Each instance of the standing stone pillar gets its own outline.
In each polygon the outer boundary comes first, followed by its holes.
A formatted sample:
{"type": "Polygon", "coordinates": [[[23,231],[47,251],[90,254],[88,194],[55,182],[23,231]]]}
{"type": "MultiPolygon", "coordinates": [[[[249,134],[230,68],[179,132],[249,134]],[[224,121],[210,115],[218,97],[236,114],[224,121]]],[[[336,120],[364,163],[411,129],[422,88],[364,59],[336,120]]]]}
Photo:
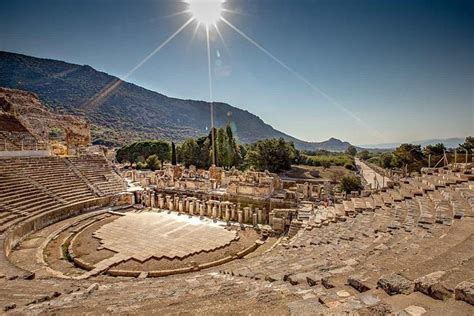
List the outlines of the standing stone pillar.
{"type": "Polygon", "coordinates": [[[160,194],[158,197],[158,205],[160,209],[164,209],[164,197],[160,194]]]}
{"type": "Polygon", "coordinates": [[[230,212],[229,205],[226,204],[225,207],[225,221],[229,221],[230,219],[230,212]]]}
{"type": "Polygon", "coordinates": [[[213,219],[217,218],[217,215],[218,209],[216,205],[215,204],[212,208],[212,217],[213,219]]]}
{"type": "Polygon", "coordinates": [[[257,219],[258,223],[263,224],[264,224],[263,219],[263,210],[259,208],[257,208],[256,211],[257,215],[257,219]]]}
{"type": "Polygon", "coordinates": [[[184,211],[185,213],[189,213],[190,209],[190,199],[192,198],[186,197],[184,200],[184,211]]]}
{"type": "Polygon", "coordinates": [[[182,213],[184,210],[184,201],[181,199],[182,200],[178,199],[178,209],[179,213],[182,213]]]}
{"type": "Polygon", "coordinates": [[[156,202],[156,198],[155,193],[153,190],[151,193],[151,206],[149,207],[154,208],[155,208],[156,203],[154,202],[156,202]]]}
{"type": "Polygon", "coordinates": [[[200,203],[199,208],[199,215],[201,216],[205,216],[205,211],[206,209],[205,202],[201,202],[203,203],[200,203]]]}
{"type": "Polygon", "coordinates": [[[255,227],[258,223],[257,220],[258,218],[256,213],[253,213],[252,216],[252,223],[255,227]]]}
{"type": "Polygon", "coordinates": [[[190,215],[194,215],[195,201],[193,200],[189,202],[189,208],[188,212],[190,215]]]}
{"type": "Polygon", "coordinates": [[[179,205],[179,200],[180,200],[179,196],[174,196],[173,210],[176,211],[178,211],[179,205]]]}
{"type": "Polygon", "coordinates": [[[245,223],[246,223],[250,222],[251,218],[251,211],[250,207],[244,207],[244,219],[243,219],[245,223]]]}
{"type": "Polygon", "coordinates": [[[207,212],[208,213],[204,214],[208,216],[211,217],[212,211],[212,203],[213,202],[209,201],[207,203],[207,212]]]}
{"type": "Polygon", "coordinates": [[[223,204],[221,202],[217,202],[217,218],[220,219],[223,217],[222,214],[222,208],[223,204]]]}
{"type": "Polygon", "coordinates": [[[273,227],[273,223],[274,213],[272,210],[269,214],[269,218],[268,223],[271,227],[273,227]]]}
{"type": "Polygon", "coordinates": [[[235,221],[237,220],[237,213],[236,206],[237,205],[233,204],[231,206],[231,219],[235,221]]]}
{"type": "Polygon", "coordinates": [[[171,211],[172,209],[172,203],[173,205],[172,197],[170,196],[166,196],[166,201],[167,209],[171,211]]]}
{"type": "Polygon", "coordinates": [[[241,225],[243,222],[243,212],[244,211],[240,210],[238,212],[238,221],[241,225]]]}

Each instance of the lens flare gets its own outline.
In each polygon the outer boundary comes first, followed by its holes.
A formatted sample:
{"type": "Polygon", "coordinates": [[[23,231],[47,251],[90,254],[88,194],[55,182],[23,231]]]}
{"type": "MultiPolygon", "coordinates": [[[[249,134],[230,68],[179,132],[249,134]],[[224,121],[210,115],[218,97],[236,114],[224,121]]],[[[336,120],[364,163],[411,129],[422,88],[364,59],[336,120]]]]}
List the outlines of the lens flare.
{"type": "Polygon", "coordinates": [[[206,26],[214,25],[221,19],[223,10],[222,4],[226,1],[224,0],[187,0],[189,12],[191,13],[192,17],[200,23],[206,26]]]}

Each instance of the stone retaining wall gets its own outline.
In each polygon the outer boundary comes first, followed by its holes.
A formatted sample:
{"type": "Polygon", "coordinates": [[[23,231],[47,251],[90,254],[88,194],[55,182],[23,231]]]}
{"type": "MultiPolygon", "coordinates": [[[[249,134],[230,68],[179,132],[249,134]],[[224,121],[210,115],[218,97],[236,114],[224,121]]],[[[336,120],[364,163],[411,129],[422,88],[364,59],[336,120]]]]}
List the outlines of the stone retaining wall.
{"type": "MultiPolygon", "coordinates": [[[[147,277],[160,277],[178,274],[193,272],[212,267],[218,266],[229,262],[233,260],[239,259],[256,250],[259,246],[263,244],[263,241],[258,240],[253,244],[245,249],[241,251],[234,256],[229,256],[210,262],[191,267],[186,267],[182,268],[165,270],[155,271],[151,271],[147,273],[147,277]]],[[[105,273],[112,276],[133,277],[137,277],[143,272],[141,271],[121,270],[112,268],[105,273]]],[[[88,270],[87,263],[84,268],[84,269],[88,270]]],[[[83,262],[78,263],[83,265],[83,262]]]]}
{"type": "Polygon", "coordinates": [[[8,261],[8,256],[13,248],[14,248],[26,237],[30,234],[48,226],[70,217],[76,216],[94,209],[109,205],[113,201],[113,196],[108,196],[88,200],[86,201],[67,205],[58,209],[41,214],[28,219],[14,226],[4,233],[3,248],[3,253],[8,261]]]}

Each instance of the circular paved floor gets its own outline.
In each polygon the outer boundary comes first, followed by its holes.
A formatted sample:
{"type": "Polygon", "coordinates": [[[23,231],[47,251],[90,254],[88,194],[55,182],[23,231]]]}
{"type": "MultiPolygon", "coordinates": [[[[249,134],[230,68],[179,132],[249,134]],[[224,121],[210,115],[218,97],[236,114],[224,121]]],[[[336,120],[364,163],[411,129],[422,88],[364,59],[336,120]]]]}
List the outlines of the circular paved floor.
{"type": "Polygon", "coordinates": [[[186,215],[169,214],[165,212],[158,213],[152,212],[136,213],[128,213],[114,221],[103,226],[94,233],[94,237],[99,238],[103,247],[119,254],[124,257],[129,257],[144,262],[152,257],[159,258],[165,257],[170,259],[181,258],[204,251],[210,251],[227,245],[237,238],[237,232],[226,230],[223,223],[214,223],[207,220],[203,221],[196,217],[191,218],[186,215]]]}

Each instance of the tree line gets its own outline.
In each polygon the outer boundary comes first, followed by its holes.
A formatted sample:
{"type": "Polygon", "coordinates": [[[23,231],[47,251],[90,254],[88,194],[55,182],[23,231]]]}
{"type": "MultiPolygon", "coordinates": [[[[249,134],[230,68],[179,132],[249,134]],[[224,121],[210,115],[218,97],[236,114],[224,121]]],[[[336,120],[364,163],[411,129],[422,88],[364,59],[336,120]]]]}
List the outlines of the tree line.
{"type": "Polygon", "coordinates": [[[179,145],[160,140],[139,141],[124,146],[116,151],[116,162],[133,164],[137,169],[159,169],[165,162],[178,163],[188,166],[193,165],[199,168],[209,168],[215,160],[217,166],[228,168],[235,167],[241,169],[251,169],[259,171],[267,170],[271,172],[277,172],[290,169],[293,163],[297,163],[300,156],[293,143],[286,141],[282,138],[261,140],[253,144],[240,144],[234,136],[230,124],[224,127],[213,129],[208,135],[196,138],[189,138],[179,145]],[[213,151],[212,140],[215,139],[216,154],[213,151]]]}
{"type": "MultiPolygon", "coordinates": [[[[410,144],[402,144],[394,150],[389,152],[384,152],[372,153],[366,150],[359,152],[357,156],[362,159],[386,169],[401,168],[406,168],[408,172],[418,171],[419,172],[421,168],[430,166],[433,167],[442,159],[446,153],[449,158],[449,161],[452,162],[454,158],[454,151],[458,151],[458,162],[464,162],[464,152],[468,154],[468,161],[471,161],[474,148],[474,137],[468,135],[463,144],[461,144],[455,149],[448,149],[441,143],[425,146],[410,144]]],[[[444,164],[440,163],[438,166],[444,164]]]]}

